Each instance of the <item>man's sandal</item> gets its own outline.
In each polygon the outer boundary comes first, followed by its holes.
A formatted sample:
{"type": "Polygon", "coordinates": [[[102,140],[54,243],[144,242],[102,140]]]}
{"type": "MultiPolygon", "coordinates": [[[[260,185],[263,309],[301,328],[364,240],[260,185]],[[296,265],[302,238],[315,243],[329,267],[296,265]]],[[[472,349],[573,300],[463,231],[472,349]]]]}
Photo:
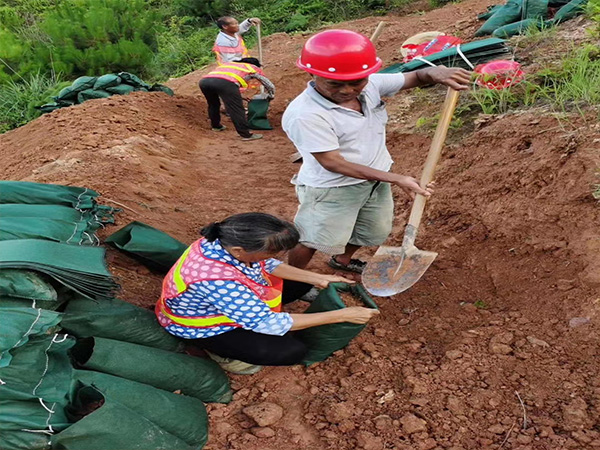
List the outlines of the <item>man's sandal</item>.
{"type": "Polygon", "coordinates": [[[329,266],[335,269],[340,270],[348,271],[358,273],[362,273],[367,263],[359,259],[351,259],[349,264],[345,265],[338,262],[335,258],[335,256],[332,256],[328,263],[329,266]]]}

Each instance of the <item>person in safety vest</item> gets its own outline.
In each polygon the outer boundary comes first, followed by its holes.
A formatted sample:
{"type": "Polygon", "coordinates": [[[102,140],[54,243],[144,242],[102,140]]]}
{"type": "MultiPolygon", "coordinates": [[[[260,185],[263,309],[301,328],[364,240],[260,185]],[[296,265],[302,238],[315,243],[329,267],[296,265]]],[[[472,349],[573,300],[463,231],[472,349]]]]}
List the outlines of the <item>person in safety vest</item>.
{"type": "Polygon", "coordinates": [[[201,79],[199,86],[208,103],[208,113],[213,131],[222,131],[227,128],[221,124],[220,103],[220,98],[229,116],[242,140],[253,140],[263,138],[262,134],[251,133],[248,124],[242,96],[240,91],[260,83],[265,87],[267,99],[274,98],[275,88],[269,79],[265,77],[263,72],[260,68],[260,62],[255,58],[245,58],[238,62],[231,62],[219,66],[201,79]]]}
{"type": "Polygon", "coordinates": [[[383,66],[371,41],[364,35],[349,30],[329,30],[318,33],[307,40],[297,62],[299,68],[313,75],[306,89],[288,105],[282,119],[282,127],[304,159],[298,174],[292,179],[300,205],[294,222],[300,231],[300,245],[289,253],[289,264],[302,268],[306,267],[316,250],[332,255],[329,265],[337,269],[361,273],[366,263],[352,257],[362,246],[377,246],[383,243],[391,232],[394,209],[391,187],[395,184],[412,197],[416,194],[431,196],[432,186],[420,186],[415,178],[391,172],[393,162],[386,146],[386,125],[388,117],[382,97],[394,95],[400,90],[439,83],[460,90],[469,89],[470,72],[460,68],[432,67],[403,74],[375,74],[383,66]]]}
{"type": "Polygon", "coordinates": [[[299,233],[293,224],[264,213],[244,213],[231,216],[221,222],[212,223],[201,230],[203,238],[193,243],[183,254],[164,279],[161,297],[155,309],[160,324],[170,333],[181,338],[194,340],[194,345],[203,349],[225,369],[235,373],[256,373],[263,365],[292,365],[301,362],[307,350],[304,344],[294,336],[294,331],[326,324],[345,322],[363,324],[379,311],[370,308],[352,307],[334,311],[306,314],[287,313],[282,311],[282,305],[298,299],[314,286],[324,288],[331,282],[353,282],[340,276],[319,274],[292,267],[274,258],[298,244],[299,233]]]}
{"type": "Polygon", "coordinates": [[[216,38],[213,49],[216,55],[217,62],[220,64],[239,60],[250,56],[243,39],[241,35],[246,33],[250,29],[252,25],[257,25],[261,23],[260,18],[251,18],[244,20],[240,25],[234,17],[225,16],[217,19],[217,25],[220,30],[216,38]]]}

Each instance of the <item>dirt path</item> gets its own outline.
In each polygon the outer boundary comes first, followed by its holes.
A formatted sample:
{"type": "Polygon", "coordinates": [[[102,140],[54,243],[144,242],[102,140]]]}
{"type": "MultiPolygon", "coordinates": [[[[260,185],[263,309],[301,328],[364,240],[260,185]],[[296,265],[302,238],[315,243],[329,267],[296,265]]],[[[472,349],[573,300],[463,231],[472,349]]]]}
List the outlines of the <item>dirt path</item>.
{"type": "MultiPolygon", "coordinates": [[[[234,377],[235,399],[230,405],[210,405],[211,436],[207,449],[239,448],[244,450],[387,449],[600,449],[600,386],[598,344],[600,268],[599,209],[590,192],[599,163],[597,124],[575,116],[559,119],[538,111],[490,119],[472,133],[453,135],[438,171],[438,191],[430,203],[419,240],[420,248],[437,250],[441,255],[419,283],[403,295],[377,300],[383,313],[347,349],[312,367],[268,368],[251,377],[234,377]],[[283,406],[285,416],[271,427],[276,435],[260,429],[240,411],[244,406],[267,401],[283,406]]],[[[55,112],[0,137],[0,178],[82,185],[101,191],[105,204],[126,205],[117,225],[138,219],[191,243],[202,225],[236,212],[260,210],[291,219],[297,205],[290,179],[298,167],[286,159],[295,151],[280,129],[268,132],[265,140],[242,144],[231,130],[219,135],[210,131],[197,87],[200,71],[169,83],[179,94],[174,99],[155,92],[94,101],[55,112]]],[[[470,34],[477,26],[474,16],[492,2],[477,0],[455,4],[421,15],[385,18],[390,22],[377,46],[387,64],[392,62],[403,39],[417,32],[434,29],[470,34]]],[[[272,109],[276,126],[287,103],[303,89],[307,78],[292,66],[305,36],[273,35],[264,45],[270,61],[266,69],[280,91],[272,109]]],[[[404,93],[388,103],[391,120],[387,139],[399,172],[418,173],[430,142],[428,135],[413,133],[407,123],[413,98],[404,93]]],[[[161,277],[111,249],[108,263],[123,285],[123,299],[150,307],[158,296],[161,277]]],[[[409,202],[397,192],[395,235],[400,237],[407,215],[409,202]]],[[[381,18],[370,18],[342,25],[368,33],[381,18]]],[[[311,264],[314,269],[328,271],[321,256],[311,264]]]]}

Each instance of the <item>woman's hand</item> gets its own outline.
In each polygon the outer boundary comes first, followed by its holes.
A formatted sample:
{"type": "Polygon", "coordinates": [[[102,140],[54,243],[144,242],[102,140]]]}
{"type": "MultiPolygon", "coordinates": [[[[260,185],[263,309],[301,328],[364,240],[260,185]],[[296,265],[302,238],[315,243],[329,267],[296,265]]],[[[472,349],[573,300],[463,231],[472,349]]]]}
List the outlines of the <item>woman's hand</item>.
{"type": "Polygon", "coordinates": [[[329,283],[333,283],[337,282],[353,284],[355,283],[355,281],[341,276],[336,275],[314,274],[318,277],[313,284],[317,287],[323,289],[328,287],[329,283]]]}
{"type": "Polygon", "coordinates": [[[339,322],[347,322],[357,324],[364,324],[368,322],[373,316],[380,314],[379,310],[370,308],[362,307],[348,307],[341,310],[335,311],[339,313],[339,322]]]}

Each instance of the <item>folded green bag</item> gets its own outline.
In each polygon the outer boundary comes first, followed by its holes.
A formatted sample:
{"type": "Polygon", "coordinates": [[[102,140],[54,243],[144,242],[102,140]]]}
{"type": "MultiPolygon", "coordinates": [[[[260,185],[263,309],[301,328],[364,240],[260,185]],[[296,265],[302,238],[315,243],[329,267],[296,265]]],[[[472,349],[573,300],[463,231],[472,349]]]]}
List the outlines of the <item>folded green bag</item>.
{"type": "Polygon", "coordinates": [[[228,403],[231,399],[232,394],[227,376],[215,361],[208,359],[195,357],[140,345],[100,338],[87,338],[78,340],[71,353],[74,360],[81,368],[103,372],[156,387],[171,392],[180,390],[182,394],[190,396],[206,402],[228,403]]]}
{"type": "Polygon", "coordinates": [[[0,297],[8,297],[22,299],[31,299],[40,300],[48,302],[53,302],[57,300],[57,293],[45,276],[34,271],[10,269],[0,269],[0,297]]]}
{"type": "MultiPolygon", "coordinates": [[[[364,329],[366,325],[346,323],[330,324],[313,327],[298,331],[295,335],[307,346],[308,351],[302,363],[308,366],[316,362],[323,361],[336,351],[345,347],[364,329]]],[[[351,285],[344,283],[330,283],[328,288],[322,290],[316,299],[304,313],[313,313],[337,310],[347,307],[337,292],[348,292],[363,302],[366,307],[378,309],[376,304],[361,285],[351,285]]]]}
{"type": "Polygon", "coordinates": [[[73,402],[67,410],[70,419],[76,422],[63,431],[51,437],[52,450],[188,450],[192,448],[182,440],[162,429],[152,422],[109,396],[105,396],[94,387],[79,384],[73,402]]]}
{"type": "Polygon", "coordinates": [[[0,450],[45,450],[50,449],[50,437],[51,433],[49,427],[55,432],[60,432],[70,425],[63,408],[57,405],[49,412],[42,406],[38,400],[20,401],[0,399],[0,450]]]}
{"type": "Polygon", "coordinates": [[[175,352],[181,350],[185,344],[183,340],[170,334],[159,324],[153,311],[138,307],[118,299],[108,299],[97,301],[81,296],[75,296],[69,302],[64,311],[61,326],[64,330],[79,338],[93,337],[99,337],[133,343],[175,352]]]}
{"type": "Polygon", "coordinates": [[[0,181],[0,204],[8,204],[12,203],[29,204],[62,205],[70,206],[78,210],[93,208],[96,204],[95,200],[99,195],[97,192],[87,188],[49,184],[18,181],[0,181]]]}
{"type": "Polygon", "coordinates": [[[148,385],[98,372],[76,370],[74,378],[97,389],[105,397],[116,401],[147,419],[162,429],[182,440],[195,449],[201,449],[208,440],[208,420],[204,403],[195,398],[176,394],[152,387],[148,385]]]}
{"type": "Polygon", "coordinates": [[[268,120],[267,115],[268,110],[269,106],[269,100],[265,99],[253,99],[248,102],[248,110],[247,115],[249,128],[255,130],[271,130],[273,129],[268,120]]]}
{"type": "Polygon", "coordinates": [[[51,218],[25,217],[0,217],[0,241],[4,240],[25,239],[40,239],[76,245],[99,245],[99,240],[88,222],[79,220],[75,221],[67,221],[51,218]]]}
{"type": "Polygon", "coordinates": [[[78,103],[82,103],[88,100],[93,99],[109,98],[112,94],[106,91],[98,89],[87,89],[78,93],[77,98],[78,103]]]}
{"type": "MultiPolygon", "coordinates": [[[[30,306],[11,306],[0,303],[0,316],[2,319],[2,324],[0,332],[0,369],[10,365],[13,358],[20,350],[19,349],[27,344],[29,340],[37,336],[45,337],[49,331],[57,327],[60,321],[60,314],[52,311],[43,310],[30,306]]],[[[20,356],[16,358],[16,363],[29,356],[22,356],[33,351],[33,344],[25,346],[28,348],[22,351],[20,356]]],[[[0,380],[5,376],[11,377],[12,369],[7,372],[0,372],[0,380]]],[[[41,378],[41,371],[38,373],[32,371],[30,373],[36,378],[35,383],[41,378]]],[[[15,384],[11,382],[11,386],[0,386],[0,394],[3,387],[12,388],[15,384]]],[[[22,376],[17,378],[22,381],[22,376]]]]}
{"type": "Polygon", "coordinates": [[[188,246],[165,233],[159,230],[141,222],[133,221],[107,238],[105,242],[112,244],[119,249],[130,254],[148,267],[164,273],[168,272],[187,248],[188,246]]]}

